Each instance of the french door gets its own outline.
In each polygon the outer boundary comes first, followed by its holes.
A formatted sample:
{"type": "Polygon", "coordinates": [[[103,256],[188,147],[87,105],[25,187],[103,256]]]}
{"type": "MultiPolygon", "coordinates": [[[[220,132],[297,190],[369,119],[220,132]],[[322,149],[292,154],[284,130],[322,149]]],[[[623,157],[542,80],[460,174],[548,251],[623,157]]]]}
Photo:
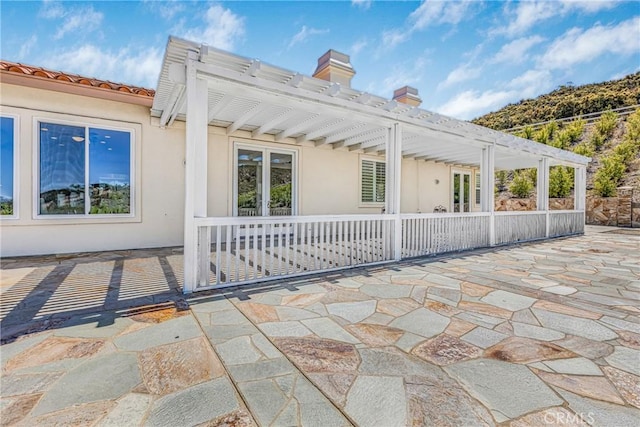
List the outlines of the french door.
{"type": "Polygon", "coordinates": [[[234,150],[235,163],[234,180],[234,216],[288,216],[297,214],[296,197],[296,152],[288,150],[265,148],[248,145],[236,144],[234,150]]]}
{"type": "Polygon", "coordinates": [[[461,172],[453,171],[453,195],[452,200],[453,204],[452,208],[452,212],[470,212],[470,206],[471,176],[470,172],[461,172]]]}

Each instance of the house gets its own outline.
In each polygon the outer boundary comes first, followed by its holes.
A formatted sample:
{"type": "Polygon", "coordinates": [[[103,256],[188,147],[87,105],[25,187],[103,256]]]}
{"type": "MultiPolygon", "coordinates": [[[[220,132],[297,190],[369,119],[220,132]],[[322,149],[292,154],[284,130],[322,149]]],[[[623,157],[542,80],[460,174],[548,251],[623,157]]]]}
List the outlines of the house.
{"type": "Polygon", "coordinates": [[[584,232],[585,168],[588,158],[420,109],[418,91],[408,86],[395,91],[393,99],[386,99],[350,88],[354,70],[347,55],[330,50],[319,59],[313,78],[192,42],[169,37],[156,91],[5,62],[0,65],[2,133],[2,257],[184,245],[184,292],[412,257],[584,232]],[[494,212],[494,170],[538,167],[538,212],[494,212]],[[575,211],[548,210],[548,177],[551,164],[575,167],[575,211]]]}

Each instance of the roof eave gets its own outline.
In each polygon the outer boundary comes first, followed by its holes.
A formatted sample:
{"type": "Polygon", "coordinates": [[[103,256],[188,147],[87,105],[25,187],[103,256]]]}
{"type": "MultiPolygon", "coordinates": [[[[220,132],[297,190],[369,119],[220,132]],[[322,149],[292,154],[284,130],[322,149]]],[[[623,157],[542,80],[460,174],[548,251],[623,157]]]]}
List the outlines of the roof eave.
{"type": "Polygon", "coordinates": [[[98,87],[86,85],[60,80],[56,80],[33,75],[21,74],[0,70],[0,81],[3,83],[54,91],[120,102],[148,107],[152,107],[153,97],[98,87]]]}

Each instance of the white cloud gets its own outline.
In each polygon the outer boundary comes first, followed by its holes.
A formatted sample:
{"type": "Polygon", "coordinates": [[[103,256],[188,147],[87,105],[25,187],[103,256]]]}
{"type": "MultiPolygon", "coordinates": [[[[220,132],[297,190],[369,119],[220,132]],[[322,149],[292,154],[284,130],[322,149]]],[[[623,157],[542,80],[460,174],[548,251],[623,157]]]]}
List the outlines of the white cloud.
{"type": "Polygon", "coordinates": [[[382,37],[382,46],[386,49],[392,49],[399,44],[403,43],[409,39],[411,35],[410,31],[401,30],[397,29],[389,30],[383,32],[382,37]]]}
{"type": "Polygon", "coordinates": [[[384,31],[382,35],[382,47],[386,49],[391,49],[397,45],[408,40],[414,32],[422,30],[432,25],[439,25],[446,24],[454,26],[460,23],[462,20],[471,18],[474,15],[468,11],[474,2],[471,0],[449,1],[429,1],[425,0],[409,15],[403,28],[398,28],[384,31]]]}
{"type": "Polygon", "coordinates": [[[492,111],[505,105],[509,100],[513,99],[514,91],[497,91],[489,90],[484,92],[480,92],[475,90],[467,90],[456,95],[446,103],[437,109],[439,113],[465,120],[470,119],[476,116],[481,112],[492,111]]]}
{"type": "Polygon", "coordinates": [[[505,85],[506,87],[516,91],[521,99],[534,97],[540,94],[551,90],[554,86],[551,72],[547,70],[528,70],[523,74],[513,79],[505,85]]]}
{"type": "Polygon", "coordinates": [[[185,10],[185,5],[183,1],[177,0],[164,0],[160,1],[154,0],[143,0],[144,4],[153,12],[157,13],[163,18],[167,20],[171,20],[176,15],[181,12],[185,10]]]}
{"type": "Polygon", "coordinates": [[[576,64],[590,62],[604,54],[611,53],[621,55],[629,55],[640,52],[640,16],[622,22],[615,26],[605,26],[598,24],[586,30],[575,28],[571,29],[552,43],[538,61],[538,67],[546,69],[564,69],[569,68],[576,64]]]}
{"type": "Polygon", "coordinates": [[[317,29],[309,27],[303,25],[300,31],[294,35],[288,45],[288,49],[292,48],[295,44],[301,44],[307,41],[311,37],[315,35],[325,34],[329,32],[329,29],[317,29]]]}
{"type": "Polygon", "coordinates": [[[372,1],[373,0],[351,0],[351,2],[352,6],[361,8],[362,9],[367,10],[370,8],[372,1]]]}
{"type": "Polygon", "coordinates": [[[360,39],[350,46],[349,52],[352,57],[360,53],[364,48],[368,46],[368,41],[365,39],[360,39]]]}
{"type": "Polygon", "coordinates": [[[38,14],[39,17],[49,20],[58,20],[62,19],[62,23],[57,29],[53,37],[56,41],[62,38],[67,34],[72,33],[77,36],[79,34],[85,35],[94,31],[100,28],[104,17],[103,13],[96,11],[92,6],[65,8],[61,2],[53,1],[45,1],[38,14]]]}
{"type": "Polygon", "coordinates": [[[178,34],[189,40],[205,43],[213,47],[225,50],[233,50],[237,41],[238,41],[244,36],[245,32],[244,18],[219,5],[215,4],[208,8],[203,20],[205,25],[202,27],[188,28],[190,29],[179,28],[175,29],[178,34]]]}
{"type": "Polygon", "coordinates": [[[448,24],[455,25],[462,21],[465,17],[469,17],[466,13],[472,2],[468,0],[462,1],[425,1],[414,11],[409,15],[409,21],[413,23],[412,30],[421,30],[432,24],[448,24]]]}
{"type": "Polygon", "coordinates": [[[412,63],[406,63],[394,65],[387,76],[380,83],[370,84],[367,89],[367,92],[374,93],[384,97],[391,97],[394,90],[398,89],[406,85],[415,85],[421,81],[427,63],[424,58],[418,58],[412,63]]]}
{"type": "Polygon", "coordinates": [[[489,90],[482,92],[474,90],[468,90],[457,94],[451,99],[443,105],[436,109],[439,113],[466,120],[488,112],[496,110],[511,102],[516,102],[522,99],[529,98],[536,96],[551,89],[553,85],[550,72],[542,70],[529,70],[522,75],[515,78],[505,84],[501,85],[505,89],[497,90],[489,90]]]}
{"type": "Polygon", "coordinates": [[[574,9],[588,13],[594,13],[603,10],[610,9],[616,6],[616,1],[610,0],[562,0],[564,7],[570,9],[574,9]]]}
{"type": "Polygon", "coordinates": [[[39,17],[47,19],[56,19],[60,18],[64,16],[64,9],[61,3],[57,1],[51,0],[45,0],[38,14],[39,17]]]}
{"type": "Polygon", "coordinates": [[[535,0],[531,1],[518,1],[515,10],[511,9],[509,4],[505,8],[505,14],[510,21],[508,25],[504,27],[497,28],[493,32],[500,34],[505,34],[511,37],[524,33],[539,23],[555,16],[562,16],[575,11],[589,13],[594,13],[604,9],[609,9],[616,6],[616,2],[599,0],[592,1],[578,0],[564,0],[559,2],[546,0],[535,0]]]}
{"type": "Polygon", "coordinates": [[[121,83],[131,84],[154,88],[156,84],[162,61],[162,53],[160,49],[152,48],[144,48],[136,49],[128,47],[115,51],[102,50],[97,46],[90,44],[86,44],[76,48],[72,48],[68,50],[55,52],[48,57],[42,60],[43,66],[54,69],[121,83]]]}
{"type": "Polygon", "coordinates": [[[22,60],[24,58],[28,56],[31,51],[31,50],[36,43],[37,41],[37,36],[33,33],[30,38],[21,45],[20,50],[18,56],[18,60],[22,60]]]}
{"type": "Polygon", "coordinates": [[[545,40],[541,37],[536,35],[535,36],[525,37],[514,40],[513,41],[502,46],[502,47],[495,55],[490,62],[499,63],[508,63],[512,64],[524,62],[528,57],[528,51],[534,46],[545,40]]]}
{"type": "Polygon", "coordinates": [[[481,67],[473,67],[469,64],[464,64],[451,71],[448,75],[444,82],[440,83],[437,88],[443,88],[465,81],[471,80],[477,78],[481,73],[481,67]]]}
{"type": "Polygon", "coordinates": [[[88,7],[70,10],[64,12],[64,21],[62,25],[58,30],[54,36],[56,40],[60,39],[69,33],[78,33],[87,34],[100,28],[104,15],[100,12],[98,12],[91,6],[88,7]]]}

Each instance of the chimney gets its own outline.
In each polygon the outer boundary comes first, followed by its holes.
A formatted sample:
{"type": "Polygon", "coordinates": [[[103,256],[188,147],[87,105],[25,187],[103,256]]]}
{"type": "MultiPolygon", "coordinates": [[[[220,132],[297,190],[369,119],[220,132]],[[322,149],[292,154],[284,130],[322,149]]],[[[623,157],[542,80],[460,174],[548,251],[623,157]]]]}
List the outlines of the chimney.
{"type": "Polygon", "coordinates": [[[355,74],[355,71],[351,65],[349,56],[331,49],[318,59],[318,64],[313,76],[313,77],[336,83],[338,83],[343,86],[350,87],[352,78],[355,74]]]}
{"type": "Polygon", "coordinates": [[[394,91],[393,100],[416,107],[420,105],[422,101],[418,93],[417,89],[409,86],[405,86],[401,88],[394,91]]]}

